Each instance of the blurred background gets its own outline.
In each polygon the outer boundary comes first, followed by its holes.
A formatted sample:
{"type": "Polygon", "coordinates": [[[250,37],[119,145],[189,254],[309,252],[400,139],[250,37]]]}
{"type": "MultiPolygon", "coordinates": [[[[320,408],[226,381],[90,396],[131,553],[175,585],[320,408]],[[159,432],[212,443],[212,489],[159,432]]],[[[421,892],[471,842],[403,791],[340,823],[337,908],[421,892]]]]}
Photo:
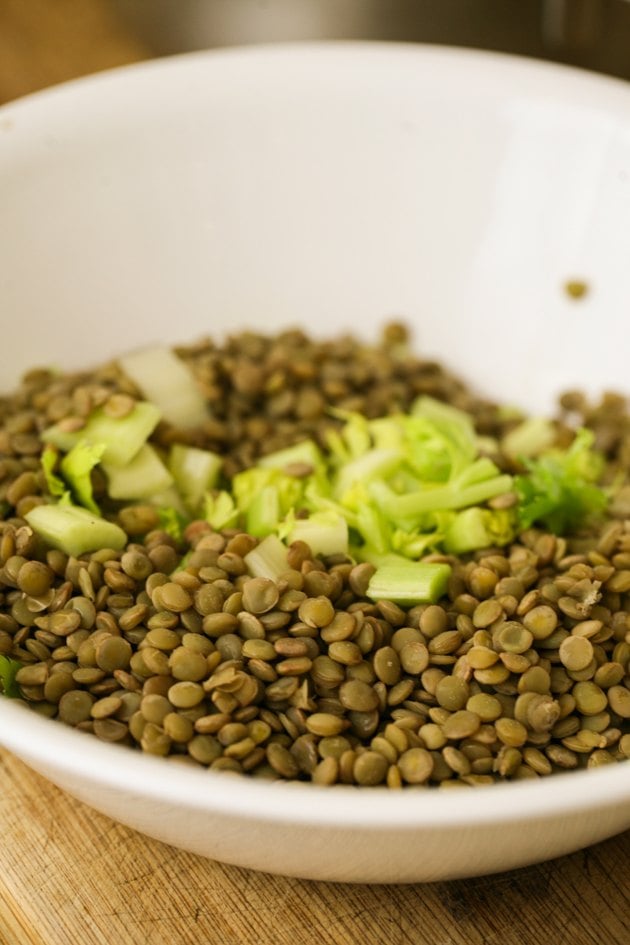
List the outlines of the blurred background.
{"type": "Polygon", "coordinates": [[[448,44],[497,50],[563,62],[630,79],[630,0],[0,0],[0,103],[69,78],[155,56],[211,47],[262,42],[327,39],[375,39],[448,44]]]}

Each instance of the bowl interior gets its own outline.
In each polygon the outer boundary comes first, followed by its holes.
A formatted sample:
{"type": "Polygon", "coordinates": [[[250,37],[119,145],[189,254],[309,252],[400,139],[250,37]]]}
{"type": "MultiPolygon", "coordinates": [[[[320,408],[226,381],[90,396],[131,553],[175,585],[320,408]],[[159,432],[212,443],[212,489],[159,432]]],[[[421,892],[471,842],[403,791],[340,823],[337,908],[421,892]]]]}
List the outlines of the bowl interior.
{"type": "MultiPolygon", "coordinates": [[[[25,368],[40,364],[87,365],[138,345],[228,332],[246,326],[266,331],[298,323],[320,337],[348,329],[372,338],[388,315],[412,324],[418,349],[457,368],[484,393],[534,409],[548,409],[556,392],[571,385],[593,391],[628,384],[624,331],[630,282],[626,223],[630,216],[630,93],[622,83],[536,63],[451,50],[338,44],[212,53],[153,63],[84,81],[13,104],[0,112],[0,174],[3,184],[0,266],[4,319],[1,387],[8,388],[25,368]],[[571,278],[586,281],[590,290],[577,302],[563,288],[571,278]]],[[[26,722],[32,739],[26,747],[14,727],[20,708],[0,702],[0,741],[31,762],[114,785],[121,781],[109,746],[85,745],[77,734],[34,718],[26,722]]],[[[316,814],[302,788],[275,790],[278,816],[367,818],[452,818],[462,801],[444,796],[419,810],[403,800],[393,809],[385,799],[336,800],[316,814]]],[[[209,795],[196,773],[178,771],[171,781],[154,778],[154,761],[135,756],[131,766],[138,789],[176,798],[190,775],[188,800],[253,810],[257,786],[243,783],[209,795]]],[[[564,784],[481,789],[475,810],[490,818],[512,810],[557,809],[567,800],[564,784]]],[[[611,803],[629,796],[627,773],[617,770],[575,775],[573,799],[586,799],[596,779],[611,803]]]]}
{"type": "Polygon", "coordinates": [[[80,82],[6,107],[0,122],[3,199],[0,264],[5,316],[11,330],[3,340],[2,387],[12,384],[22,368],[38,363],[83,364],[143,343],[225,332],[244,324],[265,329],[298,322],[321,336],[347,327],[371,335],[389,314],[406,319],[414,325],[417,347],[460,368],[483,391],[537,409],[547,408],[558,389],[578,384],[592,389],[623,384],[627,371],[621,337],[630,282],[626,234],[630,206],[630,98],[623,83],[509,57],[417,47],[340,44],[221,52],[153,63],[80,82]],[[577,303],[562,288],[571,278],[586,281],[590,291],[577,303]]]}

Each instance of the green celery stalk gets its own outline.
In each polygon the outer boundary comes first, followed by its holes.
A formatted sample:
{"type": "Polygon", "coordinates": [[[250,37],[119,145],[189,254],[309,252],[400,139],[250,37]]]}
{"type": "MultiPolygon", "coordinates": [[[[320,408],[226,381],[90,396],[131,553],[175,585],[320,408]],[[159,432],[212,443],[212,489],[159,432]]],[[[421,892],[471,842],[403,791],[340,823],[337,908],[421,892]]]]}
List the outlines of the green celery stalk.
{"type": "Polygon", "coordinates": [[[295,445],[263,456],[258,462],[259,467],[282,470],[294,464],[303,463],[312,467],[314,471],[321,468],[323,460],[322,453],[313,440],[304,440],[295,445]]]}
{"type": "Polygon", "coordinates": [[[287,557],[287,548],[276,535],[271,534],[266,537],[254,548],[244,556],[244,561],[251,576],[256,577],[264,577],[272,580],[276,580],[289,569],[287,557]]]}
{"type": "Polygon", "coordinates": [[[127,543],[127,535],[120,527],[78,506],[56,504],[58,505],[39,505],[27,512],[25,518],[36,534],[52,547],[59,549],[70,555],[76,556],[103,548],[122,549],[127,543]]]}
{"type": "Polygon", "coordinates": [[[205,493],[216,486],[222,466],[222,458],[217,454],[210,451],[175,443],[171,448],[168,459],[167,465],[175,480],[176,485],[186,505],[193,514],[200,509],[205,493]]]}
{"type": "Polygon", "coordinates": [[[67,453],[80,442],[85,441],[93,445],[104,444],[102,462],[123,466],[135,456],[158,424],[161,416],[159,409],[151,403],[140,400],[126,416],[118,418],[109,417],[102,408],[98,408],[91,413],[83,428],[75,432],[67,432],[58,424],[44,430],[41,437],[44,442],[49,443],[67,453]]]}
{"type": "Polygon", "coordinates": [[[386,478],[398,468],[402,460],[402,455],[398,450],[374,449],[341,466],[334,480],[333,495],[343,501],[344,494],[357,483],[364,483],[372,479],[386,478]]]}
{"type": "Polygon", "coordinates": [[[173,484],[173,477],[152,446],[145,444],[129,462],[121,466],[103,462],[103,468],[108,480],[108,492],[111,498],[118,500],[126,500],[145,499],[164,492],[173,484]]]}
{"type": "Polygon", "coordinates": [[[366,594],[372,601],[387,600],[407,606],[414,606],[421,603],[436,603],[446,592],[451,572],[450,566],[442,563],[407,562],[403,564],[385,564],[378,567],[370,580],[366,594]]]}
{"type": "Polygon", "coordinates": [[[245,518],[247,532],[256,537],[263,537],[270,534],[277,526],[281,518],[279,497],[277,488],[273,486],[266,486],[253,499],[247,510],[245,518]]]}
{"type": "Polygon", "coordinates": [[[540,417],[531,417],[521,423],[510,431],[503,437],[501,446],[504,453],[513,457],[532,457],[536,456],[552,447],[555,441],[556,433],[553,423],[548,419],[540,417]]]}
{"type": "Polygon", "coordinates": [[[327,556],[338,554],[347,554],[348,548],[348,526],[344,517],[333,511],[314,512],[308,519],[296,519],[287,538],[288,542],[302,541],[308,544],[313,554],[327,556]]]}
{"type": "Polygon", "coordinates": [[[510,491],[513,483],[512,476],[502,475],[460,489],[453,483],[437,486],[406,495],[387,496],[384,506],[385,513],[395,520],[408,520],[419,517],[428,512],[462,508],[482,503],[496,496],[510,491]]]}

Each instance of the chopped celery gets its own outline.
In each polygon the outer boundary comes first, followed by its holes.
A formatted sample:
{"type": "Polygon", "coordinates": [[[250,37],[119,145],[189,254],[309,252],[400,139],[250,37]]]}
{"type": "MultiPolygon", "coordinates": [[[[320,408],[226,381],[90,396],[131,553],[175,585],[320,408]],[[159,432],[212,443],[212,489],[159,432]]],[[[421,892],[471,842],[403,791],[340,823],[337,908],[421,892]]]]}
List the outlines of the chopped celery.
{"type": "Polygon", "coordinates": [[[28,523],[39,536],[52,547],[57,548],[69,555],[77,556],[101,548],[123,549],[127,542],[127,535],[120,527],[82,508],[76,506],[56,504],[36,506],[25,514],[25,518],[28,523]]]}
{"type": "Polygon", "coordinates": [[[250,504],[245,517],[246,529],[250,534],[256,537],[263,537],[269,535],[279,523],[281,519],[279,495],[276,486],[267,486],[259,491],[250,504]]]}
{"type": "Polygon", "coordinates": [[[449,404],[426,395],[420,395],[412,405],[411,412],[414,416],[419,416],[428,420],[460,444],[467,446],[475,441],[475,432],[472,417],[467,413],[449,404]]]}
{"type": "Polygon", "coordinates": [[[173,485],[161,492],[150,495],[148,502],[159,509],[174,509],[182,519],[187,519],[187,511],[180,495],[178,491],[173,485]]]}
{"type": "Polygon", "coordinates": [[[402,564],[385,564],[377,568],[370,580],[366,595],[373,600],[387,600],[408,606],[414,606],[421,603],[434,603],[445,594],[451,572],[451,566],[441,563],[406,562],[402,564]]]}
{"type": "Polygon", "coordinates": [[[507,474],[466,486],[460,489],[456,484],[440,485],[404,495],[388,497],[383,511],[394,520],[408,520],[417,518],[428,512],[446,509],[458,509],[484,502],[491,498],[510,491],[512,484],[512,477],[507,474]]]}
{"type": "Polygon", "coordinates": [[[301,504],[303,498],[306,480],[283,472],[280,468],[256,466],[237,474],[232,481],[231,488],[239,512],[247,516],[251,506],[258,507],[258,512],[253,512],[255,522],[256,516],[262,513],[262,507],[258,502],[265,502],[265,520],[268,524],[271,511],[271,499],[259,500],[260,494],[271,495],[271,491],[275,492],[278,512],[273,527],[292,509],[301,504]]]}
{"type": "Polygon", "coordinates": [[[287,558],[287,548],[277,536],[271,534],[266,537],[253,549],[244,556],[244,561],[251,576],[256,577],[263,577],[276,580],[289,569],[287,558]]]}
{"type": "Polygon", "coordinates": [[[222,458],[217,454],[210,451],[178,444],[174,444],[171,448],[168,459],[168,467],[173,476],[177,487],[186,505],[193,514],[200,509],[205,493],[216,486],[222,465],[222,458]]]}
{"type": "Polygon", "coordinates": [[[20,691],[16,679],[17,672],[22,668],[22,664],[18,661],[4,655],[0,655],[0,690],[7,698],[20,698],[20,691]]]}
{"type": "Polygon", "coordinates": [[[230,493],[226,491],[214,491],[206,494],[204,505],[204,515],[209,524],[217,531],[234,526],[237,522],[239,517],[239,511],[230,493]]]}
{"type": "Polygon", "coordinates": [[[189,368],[170,348],[157,346],[131,353],[119,359],[120,367],[142,392],[145,397],[159,408],[165,421],[182,428],[189,428],[202,425],[209,417],[206,403],[189,368]]]}
{"type": "Polygon", "coordinates": [[[103,468],[108,480],[108,492],[111,498],[118,500],[146,499],[163,492],[173,484],[173,477],[152,446],[145,443],[130,461],[123,465],[117,465],[103,462],[103,468]]]}
{"type": "Polygon", "coordinates": [[[41,435],[44,442],[50,443],[67,453],[80,442],[84,441],[94,445],[104,443],[103,462],[124,467],[138,452],[160,421],[160,412],[154,404],[141,401],[124,417],[114,418],[107,415],[102,408],[98,408],[91,413],[82,429],[75,432],[67,432],[58,424],[48,428],[41,435]]]}
{"type": "Polygon", "coordinates": [[[304,440],[295,445],[263,456],[258,462],[259,467],[283,470],[295,464],[306,464],[316,470],[322,467],[323,459],[320,449],[312,440],[304,440]]]}
{"type": "Polygon", "coordinates": [[[335,496],[343,500],[345,493],[358,483],[364,483],[372,479],[387,477],[401,465],[402,456],[400,450],[384,449],[373,449],[361,456],[343,465],[339,470],[335,481],[334,492],[335,496]]]}
{"type": "Polygon", "coordinates": [[[163,506],[158,509],[160,528],[179,543],[182,539],[186,520],[177,509],[171,506],[163,506]]]}
{"type": "Polygon", "coordinates": [[[309,545],[313,554],[327,556],[339,554],[348,554],[348,526],[344,516],[332,511],[314,512],[309,518],[295,520],[287,540],[291,543],[295,541],[302,541],[309,545]]]}
{"type": "Polygon", "coordinates": [[[508,510],[491,510],[476,506],[464,510],[456,514],[450,526],[446,531],[444,539],[445,549],[450,553],[458,555],[479,549],[486,548],[496,545],[501,546],[509,543],[515,535],[514,514],[508,510]]]}
{"type": "Polygon", "coordinates": [[[77,503],[95,514],[99,515],[99,509],[93,497],[93,490],[91,476],[92,469],[100,462],[106,448],[104,443],[91,444],[82,440],[63,457],[60,464],[60,471],[68,484],[77,503]]]}
{"type": "Polygon", "coordinates": [[[534,457],[551,448],[556,440],[556,433],[553,423],[548,419],[540,417],[531,417],[512,429],[503,437],[501,445],[505,454],[514,457],[534,457]]]}
{"type": "Polygon", "coordinates": [[[52,497],[61,498],[67,491],[66,483],[54,472],[59,456],[59,452],[53,445],[47,445],[44,449],[41,456],[41,463],[45,478],[48,491],[52,497]]]}

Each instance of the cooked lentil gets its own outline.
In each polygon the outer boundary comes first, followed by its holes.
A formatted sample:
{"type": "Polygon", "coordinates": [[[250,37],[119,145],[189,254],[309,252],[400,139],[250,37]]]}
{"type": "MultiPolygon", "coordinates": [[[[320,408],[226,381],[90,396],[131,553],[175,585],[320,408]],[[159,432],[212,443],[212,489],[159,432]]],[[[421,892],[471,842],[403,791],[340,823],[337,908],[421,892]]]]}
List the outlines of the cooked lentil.
{"type": "MultiPolygon", "coordinates": [[[[39,433],[52,422],[78,431],[96,405],[112,418],[130,414],[139,393],[113,362],[88,373],[61,375],[41,369],[28,372],[17,392],[0,398],[0,652],[21,661],[17,679],[24,699],[38,712],[112,742],[173,759],[257,777],[311,780],[315,784],[463,786],[546,776],[558,771],[630,760],[630,486],[619,489],[600,532],[559,538],[534,528],[522,533],[512,546],[448,559],[453,571],[446,596],[436,604],[407,608],[365,597],[374,565],[314,557],[304,541],[289,547],[288,570],[280,581],[248,576],[244,558],[258,540],[234,528],[215,533],[206,522],[191,522],[180,544],[160,528],[157,510],[145,503],[119,504],[106,509],[130,536],[123,551],[105,549],[77,558],[41,546],[23,518],[30,508],[47,500],[39,433]]],[[[403,325],[388,325],[380,345],[366,346],[349,337],[319,342],[296,330],[269,337],[246,332],[218,344],[208,339],[176,350],[191,369],[211,409],[204,428],[182,431],[162,422],[151,439],[161,448],[177,442],[221,452],[228,477],[268,453],[310,436],[324,445],[328,429],[339,424],[329,407],[358,411],[371,418],[407,408],[419,394],[428,394],[471,413],[480,434],[499,437],[515,422],[435,363],[411,355],[403,325]]],[[[607,479],[630,472],[630,412],[626,400],[609,392],[594,404],[574,390],[562,396],[556,426],[558,444],[567,444],[574,421],[590,427],[607,459],[607,479]]],[[[489,503],[507,509],[516,499],[508,494],[489,503]]],[[[93,483],[99,503],[107,500],[97,472],[93,483]]],[[[308,475],[309,468],[291,468],[293,476],[308,475]]],[[[495,461],[510,471],[510,460],[500,456],[495,461]]]]}

